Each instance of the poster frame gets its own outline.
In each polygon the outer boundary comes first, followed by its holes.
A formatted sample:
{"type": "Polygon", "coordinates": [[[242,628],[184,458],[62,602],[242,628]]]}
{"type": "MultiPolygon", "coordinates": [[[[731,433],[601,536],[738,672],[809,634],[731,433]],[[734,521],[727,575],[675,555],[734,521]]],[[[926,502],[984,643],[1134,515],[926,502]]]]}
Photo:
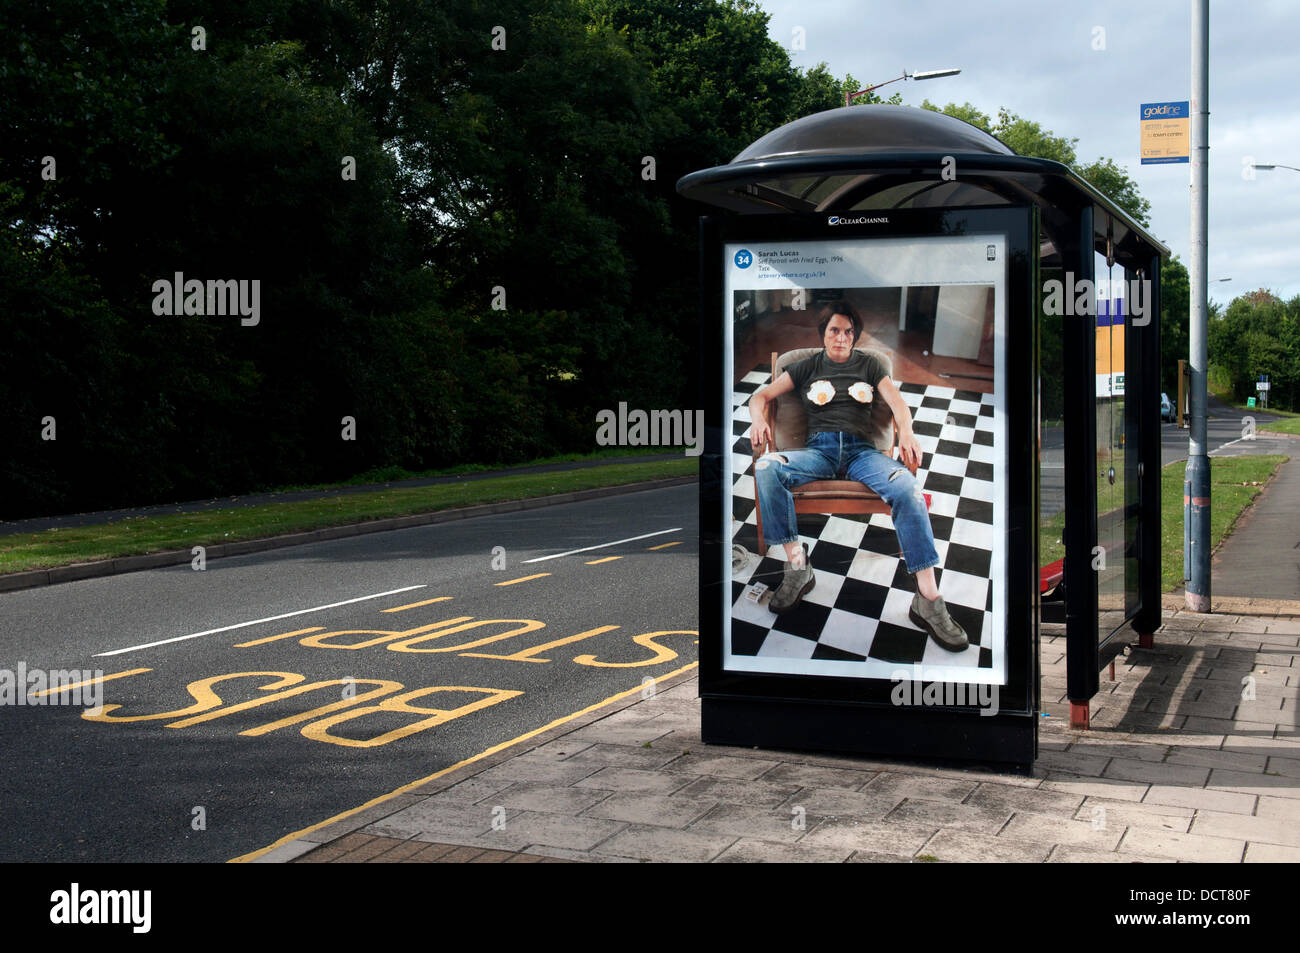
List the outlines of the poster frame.
{"type": "Polygon", "coordinates": [[[902,754],[1029,764],[1034,760],[1038,711],[1038,339],[1037,335],[1038,213],[1032,205],[943,209],[902,209],[853,217],[853,223],[825,213],[705,216],[701,221],[701,394],[705,412],[705,443],[701,463],[700,506],[700,684],[705,742],[902,754]],[[888,680],[799,674],[733,671],[724,667],[724,617],[733,585],[724,567],[731,540],[725,529],[731,505],[723,484],[723,453],[731,454],[733,382],[725,375],[724,250],[727,243],[933,237],[1000,233],[1006,242],[1005,455],[1001,470],[1007,481],[1004,551],[1007,555],[1003,613],[1008,682],[1000,687],[996,715],[965,705],[898,705],[890,698],[895,684],[888,680]]]}

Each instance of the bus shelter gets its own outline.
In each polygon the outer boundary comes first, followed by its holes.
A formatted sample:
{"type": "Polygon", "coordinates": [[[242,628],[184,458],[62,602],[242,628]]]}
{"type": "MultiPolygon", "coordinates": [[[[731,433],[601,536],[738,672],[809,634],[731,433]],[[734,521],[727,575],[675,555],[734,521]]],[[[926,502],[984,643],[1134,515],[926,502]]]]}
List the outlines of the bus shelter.
{"type": "Polygon", "coordinates": [[[876,105],[835,109],[800,119],[764,135],[728,164],[686,175],[676,188],[715,209],[701,219],[701,389],[706,420],[700,498],[702,735],[706,742],[1000,762],[1028,769],[1036,754],[1040,712],[1039,619],[1047,597],[1064,606],[1071,722],[1084,727],[1101,668],[1137,633],[1145,641],[1160,624],[1159,274],[1167,250],[1116,205],[1060,162],[1016,156],[1001,141],[955,118],[917,108],[876,105]],[[955,629],[933,626],[934,601],[917,602],[933,584],[955,629]],[[829,452],[827,419],[854,431],[829,452]],[[855,336],[851,357],[834,357],[836,335],[855,336]]]}

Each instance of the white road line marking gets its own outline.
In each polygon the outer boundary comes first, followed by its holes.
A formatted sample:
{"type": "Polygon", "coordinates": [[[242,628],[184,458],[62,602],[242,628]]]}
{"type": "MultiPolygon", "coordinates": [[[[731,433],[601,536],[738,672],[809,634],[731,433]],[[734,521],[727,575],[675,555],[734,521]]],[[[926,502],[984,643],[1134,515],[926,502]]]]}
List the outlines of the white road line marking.
{"type": "Polygon", "coordinates": [[[420,588],[425,588],[428,584],[419,584],[398,589],[301,610],[190,634],[125,648],[98,653],[95,657],[111,656],[218,633],[332,608],[357,602],[380,598],[420,588]]]}
{"type": "Polygon", "coordinates": [[[1224,449],[1249,438],[1242,437],[1225,443],[1214,449],[1207,452],[1207,456],[1212,455],[1224,449]]]}
{"type": "Polygon", "coordinates": [[[524,564],[539,562],[608,547],[652,537],[681,531],[682,527],[676,527],[643,535],[592,546],[582,548],[523,561],[524,564]]]}

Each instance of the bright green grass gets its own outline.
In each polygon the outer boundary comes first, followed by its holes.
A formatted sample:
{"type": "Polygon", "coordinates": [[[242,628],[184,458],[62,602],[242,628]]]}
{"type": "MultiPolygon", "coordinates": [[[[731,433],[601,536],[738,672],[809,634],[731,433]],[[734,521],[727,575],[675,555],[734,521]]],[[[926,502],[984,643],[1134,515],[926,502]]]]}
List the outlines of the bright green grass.
{"type": "Polygon", "coordinates": [[[550,464],[609,459],[632,456],[646,456],[675,452],[675,447],[608,447],[592,453],[567,453],[506,465],[493,465],[473,463],[460,464],[452,467],[434,470],[414,471],[395,466],[374,469],[357,474],[342,482],[327,484],[298,484],[282,486],[266,492],[283,492],[332,489],[337,486],[350,486],[399,481],[412,479],[485,472],[502,469],[541,466],[550,464]]]}
{"type": "MultiPolygon", "coordinates": [[[[1288,457],[1280,455],[1263,455],[1236,457],[1211,457],[1211,548],[1216,548],[1235,523],[1240,514],[1261,491],[1262,485],[1288,457]]],[[[1176,589],[1184,583],[1183,570],[1183,485],[1186,461],[1177,461],[1162,468],[1161,509],[1162,586],[1165,592],[1176,589]]]]}
{"type": "Polygon", "coordinates": [[[1283,433],[1289,434],[1300,435],[1300,415],[1295,416],[1290,416],[1260,425],[1259,430],[1283,433]]]}
{"type": "Polygon", "coordinates": [[[1043,566],[1064,558],[1065,552],[1063,541],[1065,512],[1063,511],[1040,523],[1040,550],[1039,563],[1043,566]]]}
{"type": "Polygon", "coordinates": [[[0,537],[0,572],[11,572],[243,540],[480,504],[522,499],[698,473],[698,457],[675,460],[622,464],[538,474],[523,474],[447,484],[332,495],[318,499],[127,519],[96,526],[54,529],[38,533],[0,537]]]}
{"type": "MultiPolygon", "coordinates": [[[[1229,457],[1211,458],[1212,498],[1211,515],[1211,545],[1217,547],[1243,510],[1261,492],[1261,486],[1287,457],[1274,455],[1270,456],[1229,457]]],[[[1183,585],[1183,506],[1182,502],[1185,461],[1175,461],[1162,469],[1162,587],[1166,592],[1183,585]]],[[[1065,515],[1064,511],[1040,523],[1040,565],[1047,565],[1065,556],[1063,537],[1065,515]]]]}

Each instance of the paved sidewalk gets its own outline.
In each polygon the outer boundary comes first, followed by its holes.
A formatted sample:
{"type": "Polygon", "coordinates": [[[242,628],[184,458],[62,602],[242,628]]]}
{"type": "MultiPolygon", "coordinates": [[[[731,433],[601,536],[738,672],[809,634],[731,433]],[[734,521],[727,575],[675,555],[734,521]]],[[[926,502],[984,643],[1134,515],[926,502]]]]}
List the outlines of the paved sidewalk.
{"type": "Polygon", "coordinates": [[[1286,452],[1291,458],[1284,462],[1259,496],[1242,514],[1214,554],[1211,569],[1211,594],[1246,596],[1274,595],[1300,599],[1300,438],[1288,437],[1286,443],[1273,452],[1286,452]]]}
{"type": "Polygon", "coordinates": [[[424,784],[322,829],[311,831],[259,858],[265,862],[805,861],[809,862],[1008,861],[1043,862],[1300,861],[1300,601],[1218,600],[1214,615],[1188,614],[1177,597],[1166,597],[1165,622],[1150,650],[1131,648],[1093,702],[1091,731],[1068,729],[1063,627],[1045,625],[1041,645],[1044,703],[1039,757],[1032,776],[851,757],[711,746],[700,743],[697,681],[692,672],[652,696],[569,723],[524,745],[424,784]]]}

